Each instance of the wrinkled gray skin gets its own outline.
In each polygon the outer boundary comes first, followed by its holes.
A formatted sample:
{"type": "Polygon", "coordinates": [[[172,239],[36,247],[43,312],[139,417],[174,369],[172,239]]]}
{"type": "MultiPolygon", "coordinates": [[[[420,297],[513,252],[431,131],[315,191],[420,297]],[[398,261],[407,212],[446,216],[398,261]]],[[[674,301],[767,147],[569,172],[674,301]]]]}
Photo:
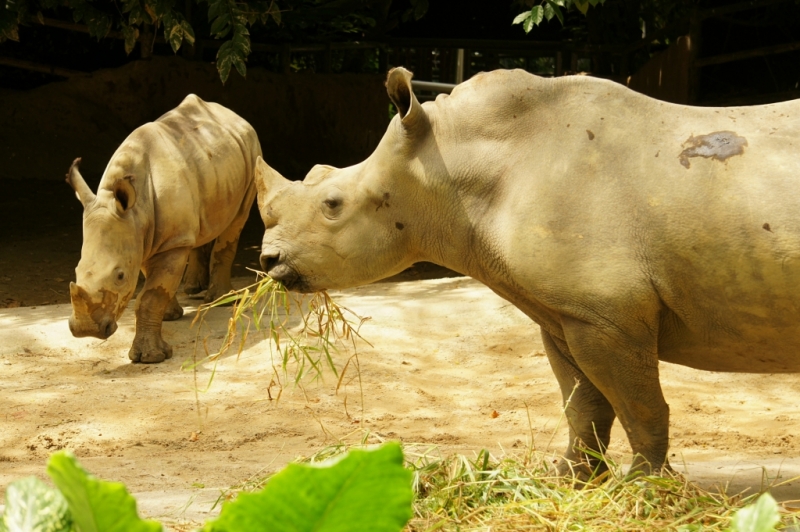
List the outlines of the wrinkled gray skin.
{"type": "Polygon", "coordinates": [[[179,106],[153,122],[137,128],[114,153],[99,184],[97,195],[93,194],[78,171],[79,159],[74,162],[66,178],[84,207],[83,222],[84,239],[75,283],[69,283],[73,312],[69,320],[70,331],[77,337],[92,336],[105,339],[115,332],[118,320],[134,292],[140,269],[147,279],[136,301],[136,332],[129,356],[133,362],[160,362],[172,356],[172,349],[163,339],[161,333],[162,320],[176,320],[184,314],[175,296],[188,260],[187,290],[196,292],[207,285],[206,301],[211,301],[231,290],[230,273],[240,233],[255,197],[254,168],[261,151],[256,133],[247,122],[226,108],[189,94],[179,106]],[[213,241],[210,257],[207,244],[213,241]]]}
{"type": "Polygon", "coordinates": [[[519,71],[498,71],[479,75],[423,106],[412,95],[409,72],[398,68],[388,74],[387,91],[399,110],[375,152],[362,163],[344,169],[316,166],[303,182],[288,182],[260,160],[257,165],[258,204],[265,226],[261,260],[266,272],[299,291],[352,287],[389,276],[418,261],[432,261],[480,280],[539,323],[549,360],[567,405],[570,439],[560,470],[565,473],[572,462],[583,475],[594,462],[575,449],[578,443],[596,451],[608,445],[612,423],[617,417],[626,431],[640,470],[657,470],[667,465],[669,410],[659,384],[659,360],[714,371],[774,373],[800,370],[800,103],[791,102],[755,107],[695,108],[656,101],[611,82],[588,77],[541,78],[519,71]]]}

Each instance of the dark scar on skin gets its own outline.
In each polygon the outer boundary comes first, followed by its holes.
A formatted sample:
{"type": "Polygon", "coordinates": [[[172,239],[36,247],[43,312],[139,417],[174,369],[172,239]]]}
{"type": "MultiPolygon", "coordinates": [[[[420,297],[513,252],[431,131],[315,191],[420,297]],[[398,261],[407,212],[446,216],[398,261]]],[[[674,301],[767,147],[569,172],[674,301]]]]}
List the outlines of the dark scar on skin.
{"type": "Polygon", "coordinates": [[[679,160],[681,165],[688,169],[690,168],[689,157],[704,157],[719,161],[725,161],[729,158],[736,155],[742,155],[744,152],[744,147],[748,146],[746,138],[739,136],[734,132],[730,131],[721,131],[706,135],[692,136],[683,144],[684,149],[679,156],[679,160]]]}
{"type": "Polygon", "coordinates": [[[404,228],[404,224],[400,223],[401,222],[396,222],[395,225],[398,230],[403,230],[404,228]]]}

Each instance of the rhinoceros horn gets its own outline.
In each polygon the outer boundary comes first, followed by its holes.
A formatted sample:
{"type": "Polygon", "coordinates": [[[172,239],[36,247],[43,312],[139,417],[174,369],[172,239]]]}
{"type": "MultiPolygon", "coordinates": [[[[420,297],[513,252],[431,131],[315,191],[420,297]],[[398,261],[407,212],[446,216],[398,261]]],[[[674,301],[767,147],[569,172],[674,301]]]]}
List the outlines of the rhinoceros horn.
{"type": "Polygon", "coordinates": [[[74,160],[66,176],[66,182],[72,187],[75,192],[77,197],[84,207],[94,201],[96,197],[84,180],[79,171],[79,166],[81,162],[81,158],[79,157],[74,160]]]}
{"type": "Polygon", "coordinates": [[[401,118],[403,125],[407,127],[411,126],[417,122],[417,118],[422,112],[421,106],[414,94],[411,82],[414,74],[402,67],[398,67],[390,70],[387,76],[386,86],[389,97],[396,107],[401,118]]]}
{"type": "Polygon", "coordinates": [[[260,210],[263,210],[278,190],[292,183],[285,178],[271,167],[259,156],[256,161],[255,174],[255,179],[258,195],[258,205],[260,210]]]}

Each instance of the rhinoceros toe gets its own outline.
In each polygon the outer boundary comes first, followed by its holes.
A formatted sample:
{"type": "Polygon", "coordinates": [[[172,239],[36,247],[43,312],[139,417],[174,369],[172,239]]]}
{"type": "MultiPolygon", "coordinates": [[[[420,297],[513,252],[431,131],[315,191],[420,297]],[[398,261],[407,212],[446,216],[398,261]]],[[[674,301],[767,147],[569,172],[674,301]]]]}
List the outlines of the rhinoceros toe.
{"type": "Polygon", "coordinates": [[[149,363],[159,363],[172,357],[172,347],[161,339],[151,338],[145,338],[141,339],[135,339],[133,344],[129,352],[129,357],[132,362],[149,363]]]}

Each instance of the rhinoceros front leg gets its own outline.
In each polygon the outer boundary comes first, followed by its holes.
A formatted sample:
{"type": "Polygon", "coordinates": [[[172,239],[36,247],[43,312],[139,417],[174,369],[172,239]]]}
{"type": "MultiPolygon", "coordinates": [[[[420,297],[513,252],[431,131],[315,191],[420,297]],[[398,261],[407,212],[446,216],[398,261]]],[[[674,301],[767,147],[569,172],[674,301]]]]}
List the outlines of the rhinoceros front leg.
{"type": "Polygon", "coordinates": [[[612,316],[604,316],[605,322],[599,325],[567,318],[562,320],[568,358],[575,362],[575,368],[584,376],[573,400],[581,409],[586,402],[602,407],[601,412],[576,412],[574,420],[578,434],[587,444],[588,428],[593,423],[607,444],[610,426],[609,415],[600,395],[610,404],[627,434],[634,456],[631,471],[658,472],[663,467],[668,467],[667,458],[669,443],[669,408],[663,396],[659,380],[657,346],[658,315],[650,320],[640,315],[635,319],[616,319],[612,316]]]}
{"type": "Polygon", "coordinates": [[[136,329],[132,347],[129,352],[129,357],[133,362],[152,363],[160,362],[172,356],[172,348],[162,338],[162,322],[168,310],[174,313],[175,297],[189,252],[189,248],[179,248],[160,253],[147,260],[143,266],[146,279],[143,287],[137,298],[135,307],[136,319],[136,329]]]}
{"type": "Polygon", "coordinates": [[[592,456],[586,454],[583,450],[592,450],[599,454],[605,452],[610,440],[611,428],[616,417],[612,406],[605,397],[578,368],[565,343],[559,340],[542,330],[542,337],[546,353],[560,387],[565,408],[565,412],[569,427],[569,443],[563,459],[557,468],[560,475],[574,474],[579,480],[586,480],[594,474],[599,474],[607,469],[605,463],[592,456]]]}
{"type": "Polygon", "coordinates": [[[233,221],[215,240],[210,260],[210,276],[209,285],[204,302],[209,303],[224,295],[232,290],[231,279],[231,270],[236,253],[240,234],[248,218],[251,206],[255,197],[255,187],[253,183],[249,189],[242,204],[233,221]]]}

